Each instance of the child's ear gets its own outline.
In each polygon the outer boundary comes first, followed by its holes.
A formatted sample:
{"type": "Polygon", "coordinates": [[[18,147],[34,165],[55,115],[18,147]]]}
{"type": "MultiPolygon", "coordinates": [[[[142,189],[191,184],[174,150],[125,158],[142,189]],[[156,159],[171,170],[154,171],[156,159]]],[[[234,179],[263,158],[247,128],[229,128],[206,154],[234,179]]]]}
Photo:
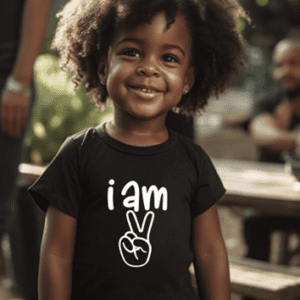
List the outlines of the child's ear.
{"type": "Polygon", "coordinates": [[[106,59],[104,59],[99,63],[98,70],[98,76],[102,85],[105,86],[106,86],[107,78],[107,66],[106,59]]]}
{"type": "Polygon", "coordinates": [[[195,72],[194,67],[191,66],[189,69],[185,79],[185,82],[183,90],[183,94],[187,94],[192,88],[194,84],[195,78],[195,72]]]}

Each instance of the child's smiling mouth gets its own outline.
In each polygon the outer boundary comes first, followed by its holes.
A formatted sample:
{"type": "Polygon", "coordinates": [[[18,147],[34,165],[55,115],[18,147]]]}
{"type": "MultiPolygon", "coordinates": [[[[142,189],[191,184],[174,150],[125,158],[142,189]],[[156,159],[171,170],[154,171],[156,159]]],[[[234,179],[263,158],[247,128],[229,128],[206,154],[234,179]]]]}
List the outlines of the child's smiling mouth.
{"type": "Polygon", "coordinates": [[[134,94],[135,94],[140,97],[145,98],[145,96],[148,100],[148,98],[152,98],[158,95],[158,94],[162,94],[163,92],[162,90],[158,90],[158,89],[152,86],[136,85],[134,86],[128,86],[134,94]]]}

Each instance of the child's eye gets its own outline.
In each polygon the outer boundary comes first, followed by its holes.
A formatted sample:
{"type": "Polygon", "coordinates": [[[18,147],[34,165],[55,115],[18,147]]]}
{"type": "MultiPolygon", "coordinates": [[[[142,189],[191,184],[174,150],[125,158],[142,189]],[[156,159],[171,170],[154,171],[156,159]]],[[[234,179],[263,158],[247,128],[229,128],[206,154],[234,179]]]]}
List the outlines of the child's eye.
{"type": "Polygon", "coordinates": [[[167,54],[169,55],[164,55],[163,58],[164,61],[167,62],[179,62],[178,58],[172,55],[167,54]]]}
{"type": "Polygon", "coordinates": [[[138,57],[140,56],[139,52],[135,49],[127,49],[123,51],[122,50],[122,55],[124,55],[134,57],[138,57]]]}

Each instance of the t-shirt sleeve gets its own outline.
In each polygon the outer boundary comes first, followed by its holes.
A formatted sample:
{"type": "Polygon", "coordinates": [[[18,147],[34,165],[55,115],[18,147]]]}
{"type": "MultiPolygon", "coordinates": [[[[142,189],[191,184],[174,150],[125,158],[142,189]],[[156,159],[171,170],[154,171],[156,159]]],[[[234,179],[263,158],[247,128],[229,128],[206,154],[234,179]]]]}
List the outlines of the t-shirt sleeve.
{"type": "Polygon", "coordinates": [[[196,189],[191,205],[191,212],[193,217],[196,217],[203,213],[210,208],[224,195],[226,191],[218,174],[213,164],[208,156],[204,152],[204,158],[201,163],[199,175],[199,183],[196,189]]]}
{"type": "Polygon", "coordinates": [[[72,138],[67,138],[50,164],[45,171],[40,177],[28,190],[31,197],[38,206],[45,213],[49,204],[51,204],[63,212],[75,218],[78,218],[79,204],[81,197],[81,192],[80,175],[78,161],[78,153],[77,148],[72,138]]]}

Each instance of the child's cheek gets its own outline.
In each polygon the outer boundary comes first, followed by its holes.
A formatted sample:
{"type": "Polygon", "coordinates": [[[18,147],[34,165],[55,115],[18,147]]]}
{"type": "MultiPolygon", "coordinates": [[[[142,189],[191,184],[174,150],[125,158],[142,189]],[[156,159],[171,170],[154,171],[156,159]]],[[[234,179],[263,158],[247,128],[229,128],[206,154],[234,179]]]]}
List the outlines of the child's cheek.
{"type": "Polygon", "coordinates": [[[120,64],[115,64],[110,67],[107,79],[107,89],[108,93],[113,92],[122,82],[122,65],[120,64]]]}

